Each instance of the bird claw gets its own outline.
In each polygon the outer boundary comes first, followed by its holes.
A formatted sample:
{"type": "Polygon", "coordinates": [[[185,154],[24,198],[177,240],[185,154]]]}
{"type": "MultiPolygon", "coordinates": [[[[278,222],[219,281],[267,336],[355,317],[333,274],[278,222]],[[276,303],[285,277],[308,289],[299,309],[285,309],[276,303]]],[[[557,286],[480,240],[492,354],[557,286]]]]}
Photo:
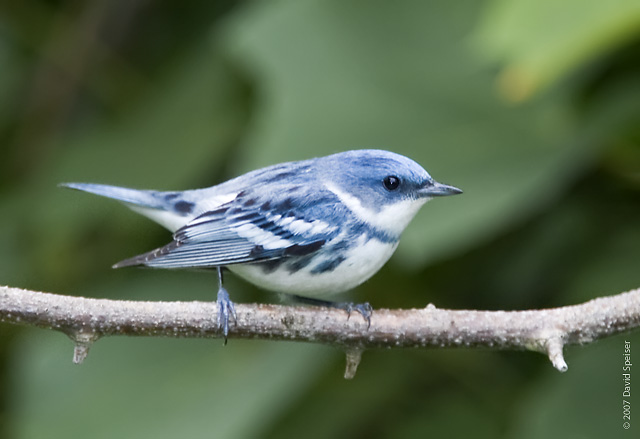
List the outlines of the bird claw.
{"type": "Polygon", "coordinates": [[[373,312],[372,306],[367,302],[356,304],[350,302],[346,303],[344,308],[348,315],[347,320],[349,320],[352,312],[353,311],[360,313],[367,323],[367,329],[369,329],[371,325],[371,316],[373,312]]]}
{"type": "Polygon", "coordinates": [[[218,329],[222,331],[224,338],[224,343],[226,346],[229,329],[229,318],[232,316],[236,325],[237,325],[237,315],[235,309],[234,303],[230,300],[229,295],[225,288],[220,287],[217,294],[218,315],[217,317],[218,329]]]}
{"type": "Polygon", "coordinates": [[[322,306],[344,310],[347,312],[348,316],[347,320],[349,320],[352,312],[355,311],[362,315],[367,324],[367,329],[369,329],[371,325],[371,318],[373,311],[372,306],[367,302],[358,304],[351,302],[335,302],[312,298],[309,298],[301,296],[293,295],[293,299],[301,303],[317,306],[322,306]]]}

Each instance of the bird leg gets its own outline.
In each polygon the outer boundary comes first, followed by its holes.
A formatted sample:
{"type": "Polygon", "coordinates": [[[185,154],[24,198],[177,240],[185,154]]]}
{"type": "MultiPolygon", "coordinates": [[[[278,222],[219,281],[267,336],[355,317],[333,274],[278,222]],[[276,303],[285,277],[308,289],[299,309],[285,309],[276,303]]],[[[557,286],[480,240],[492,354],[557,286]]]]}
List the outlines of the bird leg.
{"type": "Polygon", "coordinates": [[[222,330],[224,338],[224,343],[226,346],[229,329],[229,322],[230,314],[237,325],[237,317],[234,304],[230,299],[227,291],[223,286],[223,278],[222,267],[217,267],[219,288],[217,294],[218,315],[217,318],[218,328],[222,330]]]}

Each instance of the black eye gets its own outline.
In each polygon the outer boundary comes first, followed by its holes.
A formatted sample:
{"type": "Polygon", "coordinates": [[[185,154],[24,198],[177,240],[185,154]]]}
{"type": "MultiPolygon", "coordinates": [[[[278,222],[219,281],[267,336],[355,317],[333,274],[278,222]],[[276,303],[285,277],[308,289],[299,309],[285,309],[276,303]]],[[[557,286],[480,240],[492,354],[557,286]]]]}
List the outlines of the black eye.
{"type": "Polygon", "coordinates": [[[388,176],[384,178],[383,183],[386,189],[390,191],[396,190],[399,186],[400,184],[400,180],[398,177],[394,176],[388,176]]]}

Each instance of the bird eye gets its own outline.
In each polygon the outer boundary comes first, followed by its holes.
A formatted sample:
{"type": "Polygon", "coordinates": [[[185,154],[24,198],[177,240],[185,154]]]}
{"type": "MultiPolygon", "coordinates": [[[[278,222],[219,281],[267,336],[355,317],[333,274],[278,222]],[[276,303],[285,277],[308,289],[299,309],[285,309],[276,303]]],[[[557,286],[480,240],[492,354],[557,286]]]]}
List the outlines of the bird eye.
{"type": "Polygon", "coordinates": [[[386,189],[390,191],[396,190],[399,186],[400,184],[400,180],[398,177],[394,176],[388,176],[384,178],[383,183],[386,189]]]}

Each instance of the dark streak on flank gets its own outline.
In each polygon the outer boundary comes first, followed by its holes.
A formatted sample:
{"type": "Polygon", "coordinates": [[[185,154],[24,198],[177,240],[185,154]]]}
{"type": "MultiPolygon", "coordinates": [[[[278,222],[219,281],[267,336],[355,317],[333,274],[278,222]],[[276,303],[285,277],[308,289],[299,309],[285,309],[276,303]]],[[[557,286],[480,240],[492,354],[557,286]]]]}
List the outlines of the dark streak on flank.
{"type": "Polygon", "coordinates": [[[274,260],[269,260],[262,262],[258,264],[262,269],[265,274],[269,274],[275,272],[285,261],[285,259],[272,259],[274,260]]]}
{"type": "Polygon", "coordinates": [[[331,246],[330,251],[334,253],[341,252],[342,252],[352,247],[353,243],[348,241],[349,240],[342,240],[332,245],[331,246]]]}
{"type": "Polygon", "coordinates": [[[343,256],[338,256],[338,257],[325,261],[316,266],[311,272],[313,274],[320,274],[333,271],[343,262],[347,259],[343,256]]]}
{"type": "Polygon", "coordinates": [[[286,268],[290,273],[294,273],[304,268],[311,263],[313,259],[313,255],[308,255],[308,256],[296,258],[289,263],[286,268]]]}
{"type": "Polygon", "coordinates": [[[164,196],[164,197],[166,201],[170,201],[178,197],[181,194],[178,192],[172,192],[170,193],[166,193],[164,196]]]}
{"type": "Polygon", "coordinates": [[[255,198],[251,198],[243,203],[243,206],[247,207],[252,206],[255,204],[256,204],[257,200],[255,198]]]}
{"type": "Polygon", "coordinates": [[[264,211],[269,211],[271,207],[271,205],[269,201],[267,201],[259,208],[264,211]]]}
{"type": "Polygon", "coordinates": [[[174,204],[174,209],[178,212],[185,214],[191,213],[192,212],[195,205],[191,202],[183,201],[179,201],[174,204]]]}

